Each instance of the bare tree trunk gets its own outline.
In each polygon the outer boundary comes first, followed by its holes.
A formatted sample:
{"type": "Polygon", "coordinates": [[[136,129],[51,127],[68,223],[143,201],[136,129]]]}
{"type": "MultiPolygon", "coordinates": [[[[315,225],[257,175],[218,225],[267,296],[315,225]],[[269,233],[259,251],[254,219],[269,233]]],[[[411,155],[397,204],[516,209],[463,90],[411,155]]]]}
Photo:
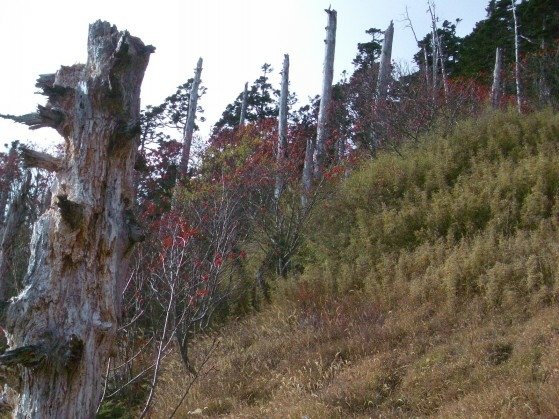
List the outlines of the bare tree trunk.
{"type": "Polygon", "coordinates": [[[301,203],[303,208],[306,208],[308,203],[308,198],[312,187],[313,171],[313,158],[314,148],[315,144],[312,138],[308,138],[306,144],[305,157],[302,178],[302,189],[301,203]]]}
{"type": "MultiPolygon", "coordinates": [[[[31,243],[31,255],[23,291],[13,299],[3,312],[2,318],[11,348],[0,356],[0,363],[7,366],[21,366],[21,394],[14,416],[24,418],[93,418],[103,391],[102,373],[114,346],[120,312],[120,303],[131,247],[142,237],[131,213],[134,199],[133,169],[139,137],[140,87],[153,47],[105,22],[97,21],[89,27],[87,64],[64,66],[55,74],[41,75],[36,84],[48,98],[47,106],[39,106],[37,113],[11,118],[35,128],[54,127],[66,140],[65,156],[59,161],[53,204],[35,223],[31,243]]],[[[39,155],[36,166],[43,164],[39,155]]]]}
{"type": "Polygon", "coordinates": [[[8,297],[8,293],[9,285],[8,281],[10,269],[13,263],[13,249],[14,243],[18,229],[24,221],[25,215],[25,203],[31,184],[31,173],[28,171],[18,191],[9,207],[5,225],[3,229],[3,233],[0,245],[0,301],[6,301],[8,297]]]}
{"type": "Polygon", "coordinates": [[[501,82],[502,62],[502,49],[497,47],[496,54],[495,63],[493,77],[493,82],[491,92],[491,103],[492,107],[496,109],[499,108],[501,98],[502,94],[501,82]]]}
{"type": "Polygon", "coordinates": [[[383,44],[380,58],[380,62],[377,86],[376,99],[377,103],[380,100],[385,99],[388,91],[388,83],[390,79],[391,71],[391,62],[394,28],[392,20],[385,32],[383,44]]]}
{"type": "Polygon", "coordinates": [[[281,171],[282,165],[286,157],[288,141],[287,140],[287,126],[288,104],[289,67],[289,55],[285,53],[283,63],[281,88],[279,112],[278,129],[278,135],[277,154],[276,158],[278,169],[276,176],[275,191],[275,198],[278,199],[282,192],[284,185],[283,175],[281,171]]]}
{"type": "Polygon", "coordinates": [[[181,160],[179,166],[179,175],[182,180],[188,175],[188,167],[191,147],[194,129],[194,125],[196,114],[198,98],[199,98],[198,92],[201,79],[201,76],[203,59],[199,58],[195,72],[194,80],[190,92],[188,112],[187,118],[183,133],[183,143],[181,156],[181,160]]]}
{"type": "Polygon", "coordinates": [[[411,30],[417,45],[420,46],[423,54],[423,68],[426,85],[428,91],[430,87],[430,81],[428,63],[428,58],[426,48],[420,44],[413,26],[408,10],[407,5],[405,9],[404,21],[407,21],[408,23],[406,26],[410,28],[411,30]]]}
{"type": "Polygon", "coordinates": [[[325,57],[323,71],[323,76],[322,93],[319,108],[317,127],[317,131],[316,144],[314,152],[314,178],[320,178],[322,174],[326,150],[326,141],[328,137],[328,125],[332,92],[336,33],[337,21],[337,14],[336,10],[324,9],[328,15],[328,21],[326,29],[325,52],[325,57]]]}
{"type": "Polygon", "coordinates": [[[446,69],[445,66],[445,56],[440,42],[440,38],[437,34],[438,55],[441,69],[441,76],[443,84],[443,89],[445,96],[445,100],[448,98],[449,92],[446,69]]]}
{"type": "Polygon", "coordinates": [[[244,88],[242,99],[242,103],[241,108],[239,125],[244,127],[246,116],[247,105],[248,95],[248,82],[246,82],[244,88]]]}
{"type": "MultiPolygon", "coordinates": [[[[394,29],[393,22],[391,21],[384,34],[384,39],[380,57],[379,70],[377,82],[376,91],[374,102],[375,106],[373,111],[378,114],[378,107],[386,98],[388,90],[388,83],[390,79],[391,71],[391,59],[393,39],[394,29]]],[[[373,156],[380,146],[380,133],[375,131],[374,127],[371,127],[371,144],[373,156]]],[[[379,119],[379,124],[383,124],[382,123],[379,119]]]]}
{"type": "Polygon", "coordinates": [[[514,26],[515,48],[515,75],[517,99],[517,106],[518,112],[522,112],[522,89],[520,75],[520,65],[519,48],[519,44],[518,21],[516,11],[516,5],[515,0],[511,0],[512,9],[514,26]]]}
{"type": "MultiPolygon", "coordinates": [[[[431,41],[432,51],[432,84],[433,98],[435,98],[438,85],[438,52],[437,41],[436,22],[432,19],[432,37],[431,41]]],[[[429,4],[429,9],[431,12],[431,7],[429,4]]]]}

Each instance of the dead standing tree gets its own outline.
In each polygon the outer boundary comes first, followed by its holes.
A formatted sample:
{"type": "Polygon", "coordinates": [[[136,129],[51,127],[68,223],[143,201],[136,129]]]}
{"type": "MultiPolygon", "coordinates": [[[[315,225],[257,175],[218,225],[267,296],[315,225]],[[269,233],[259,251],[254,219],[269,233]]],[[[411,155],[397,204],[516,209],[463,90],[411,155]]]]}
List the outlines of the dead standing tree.
{"type": "Polygon", "coordinates": [[[242,102],[240,114],[239,126],[244,126],[245,122],[247,109],[248,93],[248,82],[245,83],[243,94],[242,97],[242,102]]]}
{"type": "Polygon", "coordinates": [[[278,139],[276,157],[276,161],[278,165],[275,188],[275,196],[276,200],[279,199],[284,187],[284,181],[281,169],[287,156],[287,151],[288,141],[287,137],[288,101],[289,69],[289,55],[285,53],[284,58],[282,72],[282,78],[280,100],[278,123],[278,139]]]}
{"type": "Polygon", "coordinates": [[[326,28],[325,51],[325,57],[323,71],[323,76],[322,93],[319,108],[316,142],[314,152],[314,178],[321,178],[326,154],[326,142],[328,138],[328,125],[332,92],[333,77],[336,34],[337,20],[337,11],[329,8],[324,10],[328,15],[328,23],[326,28]]]}
{"type": "Polygon", "coordinates": [[[199,94],[198,93],[201,77],[203,59],[199,58],[195,72],[195,75],[190,92],[189,103],[187,118],[183,134],[183,143],[179,168],[179,174],[182,180],[184,180],[188,173],[188,167],[193,136],[199,94]]]}
{"type": "MultiPolygon", "coordinates": [[[[23,291],[4,307],[2,322],[11,348],[0,356],[0,363],[6,366],[20,366],[21,389],[15,417],[94,417],[101,396],[103,383],[101,375],[113,350],[120,313],[121,288],[126,277],[130,249],[142,236],[132,214],[134,194],[132,177],[139,133],[140,87],[153,47],[105,22],[97,21],[89,27],[87,64],[62,67],[56,74],[40,75],[37,85],[49,99],[46,106],[39,106],[37,113],[10,118],[34,128],[53,127],[65,138],[65,155],[60,159],[49,157],[49,168],[56,171],[57,179],[50,208],[35,222],[31,245],[31,255],[23,291]]],[[[37,166],[41,167],[42,161],[38,155],[37,166]]]]}
{"type": "Polygon", "coordinates": [[[493,80],[491,92],[491,103],[492,107],[496,109],[499,108],[502,94],[502,84],[501,80],[502,64],[503,60],[502,55],[502,49],[497,47],[496,52],[495,65],[493,75],[493,80]]]}

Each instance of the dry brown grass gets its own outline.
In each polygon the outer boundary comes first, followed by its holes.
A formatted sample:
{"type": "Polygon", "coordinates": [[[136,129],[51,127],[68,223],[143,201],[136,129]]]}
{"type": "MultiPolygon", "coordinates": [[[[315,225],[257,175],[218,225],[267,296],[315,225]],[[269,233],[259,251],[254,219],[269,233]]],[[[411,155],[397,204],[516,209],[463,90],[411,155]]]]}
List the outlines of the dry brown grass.
{"type": "MultiPolygon", "coordinates": [[[[559,417],[559,170],[559,115],[546,112],[520,118],[515,114],[499,114],[464,123],[454,136],[410,150],[405,158],[384,154],[351,176],[319,211],[306,247],[308,254],[301,255],[305,270],[301,277],[282,281],[274,293],[274,302],[257,314],[231,321],[219,331],[220,346],[206,367],[211,370],[196,382],[181,408],[179,417],[197,416],[188,412],[197,412],[210,417],[320,418],[371,417],[559,417]]],[[[176,359],[167,363],[155,409],[155,417],[167,417],[190,380],[176,359]]],[[[192,352],[199,362],[215,337],[199,338],[192,352]]]]}
{"type": "MultiPolygon", "coordinates": [[[[213,371],[202,376],[192,389],[177,417],[197,416],[189,413],[198,411],[209,417],[368,417],[406,417],[429,416],[452,417],[556,417],[559,413],[559,313],[556,304],[540,310],[529,318],[503,316],[496,314],[489,318],[480,315],[476,304],[469,305],[460,316],[427,305],[389,312],[370,305],[365,293],[310,309],[288,299],[252,317],[229,325],[221,332],[220,345],[208,366],[213,371]]],[[[155,417],[166,417],[175,405],[188,381],[177,359],[168,364],[158,395],[155,417]]],[[[207,338],[198,341],[193,353],[202,355],[211,341],[207,338]]]]}

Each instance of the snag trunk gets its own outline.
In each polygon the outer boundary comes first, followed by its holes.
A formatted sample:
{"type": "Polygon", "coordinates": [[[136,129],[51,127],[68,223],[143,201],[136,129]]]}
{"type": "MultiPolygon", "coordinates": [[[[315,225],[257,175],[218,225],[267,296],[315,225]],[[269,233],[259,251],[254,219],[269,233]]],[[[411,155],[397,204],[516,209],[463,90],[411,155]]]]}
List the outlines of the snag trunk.
{"type": "Polygon", "coordinates": [[[191,147],[194,129],[198,98],[199,98],[198,92],[201,79],[201,76],[203,59],[199,58],[195,72],[195,75],[193,83],[191,87],[187,118],[183,133],[183,143],[181,155],[181,160],[179,166],[179,176],[184,179],[188,173],[188,167],[191,147]]]}
{"type": "Polygon", "coordinates": [[[276,200],[279,197],[283,189],[283,178],[281,172],[281,168],[286,157],[288,140],[287,142],[287,127],[288,105],[289,64],[289,55],[285,54],[283,63],[281,88],[279,112],[278,125],[278,138],[276,159],[278,167],[278,171],[276,176],[275,193],[276,200]]]}
{"type": "MultiPolygon", "coordinates": [[[[40,76],[36,85],[48,96],[48,103],[35,114],[11,118],[35,128],[53,127],[65,138],[65,155],[59,162],[47,165],[57,173],[51,205],[35,224],[31,241],[31,255],[23,291],[12,300],[3,314],[3,322],[11,348],[0,356],[0,364],[21,366],[21,385],[19,402],[15,412],[15,417],[59,418],[94,417],[102,392],[102,373],[113,350],[120,313],[120,300],[131,248],[142,237],[131,213],[134,201],[133,170],[139,138],[140,87],[153,47],[105,22],[97,21],[89,27],[87,63],[61,67],[57,73],[40,76]]],[[[49,158],[38,153],[35,164],[40,167],[49,158]]]]}
{"type": "Polygon", "coordinates": [[[394,26],[392,20],[387,29],[386,28],[381,54],[377,86],[377,96],[376,94],[377,101],[386,98],[391,71],[391,59],[394,30],[394,26]]]}
{"type": "Polygon", "coordinates": [[[328,16],[328,23],[326,28],[325,51],[325,57],[323,71],[323,78],[322,91],[318,114],[316,143],[314,153],[314,172],[315,178],[321,177],[323,168],[326,151],[326,141],[328,137],[328,124],[332,91],[336,34],[337,20],[337,14],[336,10],[326,9],[328,16]]]}
{"type": "Polygon", "coordinates": [[[493,108],[498,108],[499,106],[502,94],[501,82],[502,62],[502,49],[497,47],[496,53],[495,63],[493,77],[493,82],[491,92],[491,104],[493,108]]]}
{"type": "Polygon", "coordinates": [[[241,107],[239,124],[240,126],[244,126],[246,117],[247,106],[248,96],[248,83],[249,82],[245,83],[244,89],[242,97],[242,102],[241,107]]]}

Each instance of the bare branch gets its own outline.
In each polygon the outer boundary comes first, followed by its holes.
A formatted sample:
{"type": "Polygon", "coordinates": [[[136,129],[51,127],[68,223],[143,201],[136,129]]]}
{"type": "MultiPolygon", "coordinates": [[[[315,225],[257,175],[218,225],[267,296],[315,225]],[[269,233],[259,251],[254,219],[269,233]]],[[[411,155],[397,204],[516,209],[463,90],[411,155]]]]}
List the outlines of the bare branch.
{"type": "Polygon", "coordinates": [[[19,148],[20,156],[26,168],[35,168],[42,169],[46,170],[50,172],[57,172],[61,170],[62,166],[62,159],[52,156],[46,153],[36,151],[25,146],[21,145],[19,148]]]}

